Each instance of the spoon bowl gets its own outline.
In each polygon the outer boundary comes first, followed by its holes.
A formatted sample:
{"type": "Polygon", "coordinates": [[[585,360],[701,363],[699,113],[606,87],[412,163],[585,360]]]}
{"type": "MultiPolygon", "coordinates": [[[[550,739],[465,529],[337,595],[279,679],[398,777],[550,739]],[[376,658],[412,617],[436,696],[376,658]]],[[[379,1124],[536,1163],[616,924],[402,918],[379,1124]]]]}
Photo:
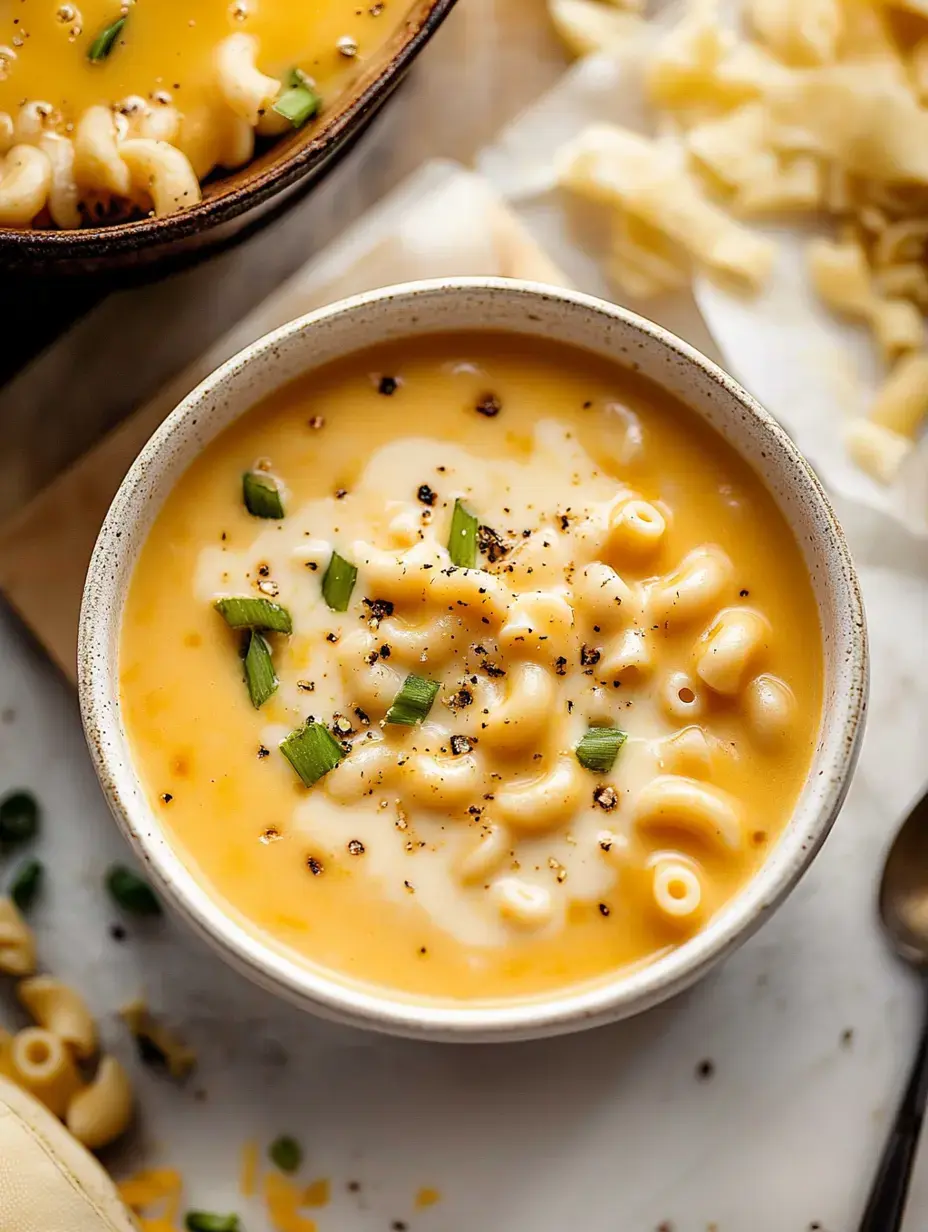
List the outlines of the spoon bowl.
{"type": "Polygon", "coordinates": [[[925,795],[915,806],[898,832],[885,862],[879,893],[879,913],[886,935],[900,958],[922,970],[928,969],[928,795],[925,795]]]}

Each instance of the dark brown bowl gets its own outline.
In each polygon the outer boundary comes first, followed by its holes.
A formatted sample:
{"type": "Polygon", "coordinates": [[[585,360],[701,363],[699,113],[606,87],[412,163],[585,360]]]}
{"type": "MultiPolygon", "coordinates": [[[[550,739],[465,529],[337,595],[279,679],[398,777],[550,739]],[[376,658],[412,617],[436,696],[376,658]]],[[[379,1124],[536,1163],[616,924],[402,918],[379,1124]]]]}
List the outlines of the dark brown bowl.
{"type": "Polygon", "coordinates": [[[416,0],[405,24],[368,64],[364,73],[311,131],[281,138],[243,168],[204,185],[203,200],[195,206],[172,215],[75,230],[16,229],[0,227],[0,273],[42,275],[145,274],[145,266],[172,267],[190,262],[253,228],[318,179],[363,130],[392,93],[412,63],[455,4],[456,0],[416,0]]]}

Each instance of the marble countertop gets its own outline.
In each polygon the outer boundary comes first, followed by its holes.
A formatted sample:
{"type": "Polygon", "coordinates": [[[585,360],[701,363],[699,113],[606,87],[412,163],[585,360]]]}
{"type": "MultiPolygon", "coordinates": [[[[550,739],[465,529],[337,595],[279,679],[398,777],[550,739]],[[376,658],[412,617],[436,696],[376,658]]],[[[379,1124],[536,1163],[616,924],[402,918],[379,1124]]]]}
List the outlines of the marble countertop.
{"type": "MultiPolygon", "coordinates": [[[[35,913],[43,963],[82,988],[102,1020],[107,1041],[132,1065],[142,1107],[138,1136],[109,1162],[122,1169],[143,1160],[182,1167],[191,1205],[241,1211],[246,1232],[267,1232],[260,1205],[249,1207],[237,1194],[242,1143],[292,1132],[307,1148],[306,1179],[329,1178],[334,1200],[318,1216],[319,1232],[387,1232],[398,1220],[414,1232],[559,1232],[571,1225],[588,1232],[853,1232],[910,1058],[919,1016],[920,988],[888,955],[877,932],[874,903],[882,855],[902,815],[928,782],[928,547],[876,515],[844,505],[841,513],[862,575],[872,643],[872,702],[861,763],[842,816],[805,880],[764,929],[722,967],[685,996],[633,1021],[580,1036],[535,1044],[468,1048],[389,1041],[317,1022],[243,982],[172,920],[130,927],[122,943],[110,937],[113,914],[100,884],[104,869],[125,850],[104,804],[85,752],[74,695],[11,616],[0,612],[0,790],[21,786],[34,790],[45,811],[39,853],[49,868],[47,890],[35,913]],[[199,1051],[196,1079],[181,1089],[135,1063],[115,1011],[140,991],[199,1051]],[[425,1185],[441,1192],[438,1204],[417,1212],[414,1194],[425,1185]]],[[[543,0],[463,0],[414,79],[351,158],[295,213],[243,248],[145,294],[154,314],[87,348],[86,385],[37,360],[28,379],[0,392],[0,515],[7,512],[225,330],[305,258],[308,238],[327,239],[430,153],[468,158],[505,119],[560,71],[560,55],[535,18],[543,0]],[[490,35],[504,11],[523,73],[498,73],[490,35]],[[459,109],[437,108],[441,75],[467,63],[471,91],[459,109]]],[[[928,1156],[916,1168],[906,1229],[928,1227],[928,1156]]]]}

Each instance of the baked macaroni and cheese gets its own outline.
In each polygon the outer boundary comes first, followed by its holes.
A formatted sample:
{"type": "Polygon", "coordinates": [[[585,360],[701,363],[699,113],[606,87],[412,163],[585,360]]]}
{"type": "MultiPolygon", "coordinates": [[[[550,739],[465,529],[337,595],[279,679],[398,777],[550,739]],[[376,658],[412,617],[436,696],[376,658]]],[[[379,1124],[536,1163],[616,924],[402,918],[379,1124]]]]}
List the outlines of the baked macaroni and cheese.
{"type": "Polygon", "coordinates": [[[692,414],[634,373],[578,351],[487,333],[432,337],[359,354],[306,376],[262,403],[215,440],[181,478],[157,517],[135,567],[123,619],[120,656],[121,702],[137,770],[171,842],[236,917],[322,969],[409,995],[477,1001],[520,997],[629,970],[685,942],[747,883],[786,827],[808,772],[820,722],[823,655],[816,606],[799,548],[760,479],[692,414]]]}
{"type": "Polygon", "coordinates": [[[204,177],[243,166],[254,156],[256,139],[279,136],[310,123],[358,75],[365,61],[399,28],[410,8],[404,0],[315,0],[312,4],[270,0],[7,0],[0,0],[0,226],[70,228],[147,213],[167,214],[199,202],[204,177]]]}

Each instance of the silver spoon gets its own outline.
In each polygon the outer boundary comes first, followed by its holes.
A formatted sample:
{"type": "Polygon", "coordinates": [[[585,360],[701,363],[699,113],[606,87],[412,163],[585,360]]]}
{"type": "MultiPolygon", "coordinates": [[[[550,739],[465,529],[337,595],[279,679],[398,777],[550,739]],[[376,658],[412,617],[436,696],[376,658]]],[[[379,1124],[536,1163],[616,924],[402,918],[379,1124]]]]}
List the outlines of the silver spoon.
{"type": "Polygon", "coordinates": [[[922,981],[925,1006],[921,1035],[905,1092],[901,1101],[872,1186],[859,1232],[896,1232],[901,1227],[909,1184],[928,1096],[928,798],[927,794],[916,805],[900,829],[885,862],[879,895],[879,914],[886,934],[898,956],[916,969],[922,981]]]}

